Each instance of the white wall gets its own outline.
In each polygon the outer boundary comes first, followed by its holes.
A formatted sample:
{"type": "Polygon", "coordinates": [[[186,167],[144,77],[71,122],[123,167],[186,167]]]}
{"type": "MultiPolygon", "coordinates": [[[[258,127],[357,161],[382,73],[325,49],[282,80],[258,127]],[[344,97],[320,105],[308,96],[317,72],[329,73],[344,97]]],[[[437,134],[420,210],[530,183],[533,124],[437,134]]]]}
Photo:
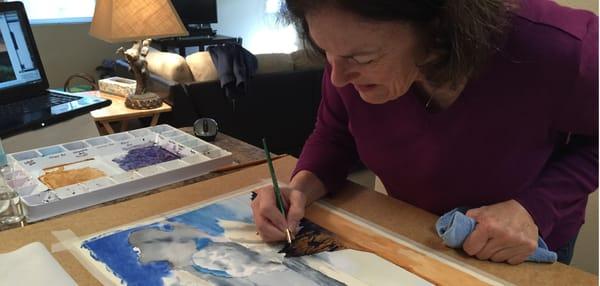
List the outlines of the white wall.
{"type": "Polygon", "coordinates": [[[598,14],[598,0],[553,0],[563,5],[577,8],[582,9],[584,9],[595,12],[595,14],[598,14]]]}
{"type": "Polygon", "coordinates": [[[265,14],[266,0],[218,0],[218,17],[219,23],[213,25],[213,29],[217,29],[217,33],[229,36],[243,37],[243,46],[253,53],[286,52],[297,50],[296,41],[297,37],[293,27],[285,27],[281,24],[277,23],[275,14],[265,14]]]}
{"type": "Polygon", "coordinates": [[[81,72],[95,75],[95,68],[100,65],[103,59],[110,58],[115,58],[115,51],[121,45],[110,44],[94,38],[88,35],[89,27],[89,23],[85,24],[62,24],[34,25],[32,28],[35,40],[51,87],[62,87],[65,81],[70,75],[81,72]]]}

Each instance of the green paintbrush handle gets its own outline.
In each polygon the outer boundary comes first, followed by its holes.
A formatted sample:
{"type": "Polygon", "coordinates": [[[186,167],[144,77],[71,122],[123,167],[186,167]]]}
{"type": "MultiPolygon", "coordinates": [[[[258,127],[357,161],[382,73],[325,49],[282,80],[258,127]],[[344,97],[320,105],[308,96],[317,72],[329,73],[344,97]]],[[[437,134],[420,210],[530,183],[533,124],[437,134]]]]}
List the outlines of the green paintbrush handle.
{"type": "Polygon", "coordinates": [[[277,205],[279,209],[284,216],[285,217],[286,216],[283,201],[276,177],[271,158],[270,153],[267,146],[266,140],[264,137],[262,140],[267,162],[272,180],[277,205]]]}

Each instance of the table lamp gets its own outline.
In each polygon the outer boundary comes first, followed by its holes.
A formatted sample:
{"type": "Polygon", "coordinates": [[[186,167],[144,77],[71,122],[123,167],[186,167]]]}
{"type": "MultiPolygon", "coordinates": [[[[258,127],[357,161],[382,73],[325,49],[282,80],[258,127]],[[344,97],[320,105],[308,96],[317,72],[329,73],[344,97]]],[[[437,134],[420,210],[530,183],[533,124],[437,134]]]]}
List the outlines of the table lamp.
{"type": "Polygon", "coordinates": [[[148,76],[147,63],[145,58],[148,52],[151,38],[158,38],[180,36],[186,36],[188,33],[179,17],[170,0],[96,0],[95,10],[89,34],[95,37],[110,43],[135,41],[132,47],[126,50],[119,48],[117,52],[125,57],[129,64],[129,69],[133,72],[136,83],[135,93],[127,96],[125,102],[126,107],[136,109],[149,109],[161,106],[162,100],[157,94],[147,91],[148,76]]]}

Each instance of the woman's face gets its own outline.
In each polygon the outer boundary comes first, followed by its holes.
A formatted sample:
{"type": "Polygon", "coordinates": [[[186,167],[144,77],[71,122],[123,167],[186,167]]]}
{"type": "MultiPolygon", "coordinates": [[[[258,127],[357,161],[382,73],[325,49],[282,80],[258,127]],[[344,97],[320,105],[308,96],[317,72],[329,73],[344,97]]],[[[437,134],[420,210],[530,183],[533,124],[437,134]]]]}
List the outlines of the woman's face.
{"type": "Polygon", "coordinates": [[[414,82],[423,79],[416,64],[422,57],[418,52],[418,45],[414,30],[409,24],[397,22],[382,22],[365,19],[355,14],[332,8],[310,11],[306,16],[311,38],[326,54],[327,59],[332,68],[331,73],[331,82],[338,87],[342,87],[352,83],[364,101],[373,104],[381,104],[395,99],[405,94],[414,82]]]}

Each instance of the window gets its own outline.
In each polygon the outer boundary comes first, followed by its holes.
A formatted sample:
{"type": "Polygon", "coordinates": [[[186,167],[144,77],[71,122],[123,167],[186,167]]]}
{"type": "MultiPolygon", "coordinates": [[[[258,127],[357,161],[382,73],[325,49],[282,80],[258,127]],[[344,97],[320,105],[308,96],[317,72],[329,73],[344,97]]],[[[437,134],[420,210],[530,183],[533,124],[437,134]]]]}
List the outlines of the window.
{"type": "Polygon", "coordinates": [[[95,0],[21,0],[25,7],[29,19],[32,24],[61,23],[90,22],[93,16],[95,4],[95,0]]]}
{"type": "Polygon", "coordinates": [[[265,5],[265,12],[269,14],[271,14],[279,12],[280,9],[282,4],[281,0],[266,0],[265,5]]]}

